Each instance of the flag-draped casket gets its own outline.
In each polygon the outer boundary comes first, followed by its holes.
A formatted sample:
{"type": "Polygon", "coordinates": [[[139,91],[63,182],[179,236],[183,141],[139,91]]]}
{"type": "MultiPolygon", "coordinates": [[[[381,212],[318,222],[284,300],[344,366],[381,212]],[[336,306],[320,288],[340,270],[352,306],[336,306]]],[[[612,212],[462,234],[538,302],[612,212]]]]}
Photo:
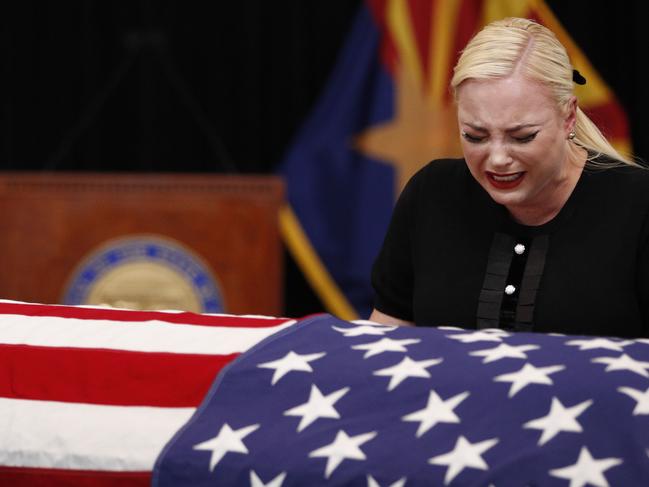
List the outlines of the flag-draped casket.
{"type": "Polygon", "coordinates": [[[470,331],[451,327],[435,329],[381,326],[367,322],[346,322],[324,314],[297,320],[249,316],[206,315],[172,312],[147,312],[0,302],[0,485],[159,485],[289,486],[340,485],[383,486],[457,485],[504,486],[540,485],[559,486],[649,485],[649,340],[510,333],[499,330],[470,331]]]}

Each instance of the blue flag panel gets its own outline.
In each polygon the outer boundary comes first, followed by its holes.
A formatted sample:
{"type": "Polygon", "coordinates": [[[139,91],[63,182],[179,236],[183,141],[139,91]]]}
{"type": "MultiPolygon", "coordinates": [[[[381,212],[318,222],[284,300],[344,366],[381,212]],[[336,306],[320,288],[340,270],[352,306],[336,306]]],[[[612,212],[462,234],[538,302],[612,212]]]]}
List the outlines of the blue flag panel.
{"type": "Polygon", "coordinates": [[[390,165],[368,158],[355,149],[354,139],[370,126],[391,118],[393,114],[394,87],[392,79],[381,64],[379,50],[380,35],[368,9],[363,6],[357,18],[326,89],[310,117],[296,137],[280,168],[287,181],[288,198],[306,234],[325,266],[356,311],[366,317],[371,309],[373,296],[370,284],[371,267],[382,243],[394,203],[394,171],[390,165]]]}
{"type": "Polygon", "coordinates": [[[167,446],[157,462],[153,482],[155,486],[369,486],[413,487],[434,485],[515,487],[528,486],[606,486],[649,485],[649,341],[520,333],[512,334],[499,330],[468,331],[455,328],[440,329],[381,326],[367,322],[347,322],[325,315],[309,318],[266,339],[234,361],[218,378],[198,412],[167,446]]]}

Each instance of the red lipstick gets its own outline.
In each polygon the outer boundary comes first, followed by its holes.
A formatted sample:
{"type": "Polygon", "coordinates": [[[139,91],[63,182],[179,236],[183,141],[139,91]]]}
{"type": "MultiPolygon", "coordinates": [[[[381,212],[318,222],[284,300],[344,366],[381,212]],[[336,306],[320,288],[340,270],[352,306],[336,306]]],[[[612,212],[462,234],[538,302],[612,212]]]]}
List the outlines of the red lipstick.
{"type": "Polygon", "coordinates": [[[498,189],[511,189],[517,187],[522,181],[525,175],[525,172],[520,172],[501,174],[486,171],[487,178],[491,185],[498,189]]]}

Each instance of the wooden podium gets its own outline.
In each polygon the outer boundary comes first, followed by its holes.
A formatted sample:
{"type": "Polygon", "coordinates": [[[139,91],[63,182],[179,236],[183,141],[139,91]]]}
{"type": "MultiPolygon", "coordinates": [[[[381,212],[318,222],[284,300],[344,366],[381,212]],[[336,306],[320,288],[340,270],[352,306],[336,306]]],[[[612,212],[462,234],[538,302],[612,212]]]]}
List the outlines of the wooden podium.
{"type": "Polygon", "coordinates": [[[0,298],[41,303],[105,304],[144,309],[177,308],[200,312],[278,315],[282,314],[282,250],[278,226],[278,212],[284,201],[284,183],[277,177],[169,174],[35,173],[0,173],[0,298]]]}

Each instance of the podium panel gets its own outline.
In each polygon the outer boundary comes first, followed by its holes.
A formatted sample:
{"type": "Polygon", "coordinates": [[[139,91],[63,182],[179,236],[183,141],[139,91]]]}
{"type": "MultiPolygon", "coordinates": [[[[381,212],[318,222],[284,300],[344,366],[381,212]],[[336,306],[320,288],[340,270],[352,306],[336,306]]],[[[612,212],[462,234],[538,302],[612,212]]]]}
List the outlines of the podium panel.
{"type": "Polygon", "coordinates": [[[33,302],[77,304],[101,304],[140,309],[182,309],[200,312],[280,315],[282,311],[282,250],[278,226],[278,212],[284,201],[284,186],[280,178],[273,176],[227,176],[203,174],[0,173],[0,298],[33,302]]]}

